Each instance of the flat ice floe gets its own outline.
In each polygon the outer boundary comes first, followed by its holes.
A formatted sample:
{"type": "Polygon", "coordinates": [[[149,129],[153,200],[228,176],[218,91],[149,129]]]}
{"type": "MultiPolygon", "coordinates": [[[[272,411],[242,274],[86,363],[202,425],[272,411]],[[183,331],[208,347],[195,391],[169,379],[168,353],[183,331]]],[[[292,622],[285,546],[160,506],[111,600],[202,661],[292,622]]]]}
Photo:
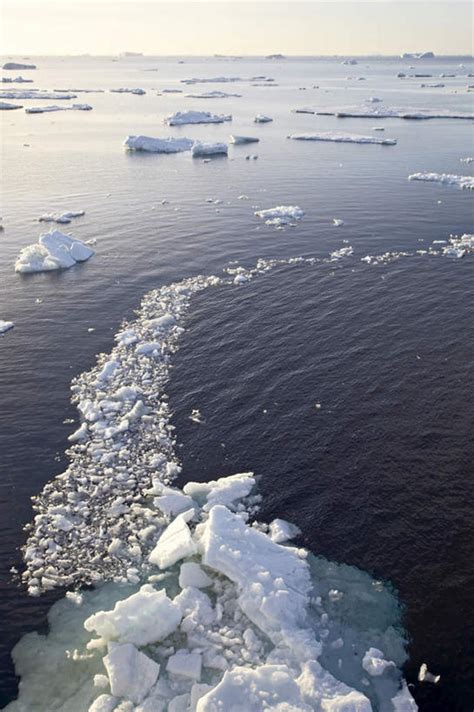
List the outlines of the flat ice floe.
{"type": "Polygon", "coordinates": [[[20,109],[24,107],[21,105],[13,104],[6,102],[0,101],[0,110],[9,110],[20,109]]]}
{"type": "Polygon", "coordinates": [[[136,95],[142,95],[147,94],[145,90],[141,88],[125,88],[121,87],[123,88],[110,89],[109,91],[112,93],[128,93],[136,95]]]}
{"type": "Polygon", "coordinates": [[[256,211],[255,216],[263,219],[267,225],[271,225],[279,227],[284,225],[291,224],[302,219],[306,213],[298,206],[278,206],[274,208],[256,211]]]}
{"type": "Polygon", "coordinates": [[[393,139],[384,138],[382,139],[371,136],[367,136],[355,134],[348,134],[331,131],[326,132],[294,134],[287,137],[294,140],[307,141],[318,141],[344,143],[370,144],[387,145],[396,145],[397,141],[393,139]]]}
{"type": "Polygon", "coordinates": [[[0,334],[4,334],[5,333],[14,327],[14,322],[1,319],[0,320],[0,334]]]}
{"type": "Polygon", "coordinates": [[[414,181],[437,182],[439,183],[458,186],[463,189],[474,189],[474,176],[461,176],[453,174],[422,172],[409,175],[408,180],[414,181]]]}
{"type": "Polygon", "coordinates": [[[12,91],[0,90],[0,98],[23,100],[31,99],[40,100],[70,100],[78,97],[73,93],[68,93],[52,92],[40,90],[20,90],[12,91]]]}
{"type": "Polygon", "coordinates": [[[131,135],[126,138],[123,145],[129,150],[134,151],[141,151],[159,153],[176,153],[191,150],[194,141],[187,138],[176,138],[172,137],[162,138],[156,138],[140,135],[131,135]]]}
{"type": "Polygon", "coordinates": [[[254,119],[255,124],[256,123],[268,123],[273,121],[273,118],[270,117],[266,115],[261,114],[257,114],[254,119]]]}
{"type": "Polygon", "coordinates": [[[71,267],[77,263],[85,261],[95,254],[93,250],[83,242],[62,233],[58,230],[53,230],[40,236],[39,241],[22,249],[15,263],[15,271],[21,273],[29,273],[58,270],[71,267]]]}
{"type": "Polygon", "coordinates": [[[32,64],[19,63],[15,62],[6,62],[2,67],[2,69],[7,70],[32,70],[37,69],[36,65],[32,64]]]}
{"type": "Polygon", "coordinates": [[[227,155],[228,151],[228,147],[227,144],[219,142],[205,142],[197,141],[193,144],[192,151],[192,155],[195,157],[209,156],[216,155],[227,155]]]}
{"type": "Polygon", "coordinates": [[[60,224],[66,224],[70,223],[73,219],[77,217],[81,217],[86,214],[84,210],[80,210],[76,211],[67,211],[63,213],[47,213],[42,215],[38,220],[40,222],[54,222],[60,224]]]}
{"type": "Polygon", "coordinates": [[[21,76],[16,76],[18,77],[2,77],[1,79],[1,83],[33,83],[33,79],[28,79],[21,76]]]}
{"type": "Polygon", "coordinates": [[[229,140],[231,144],[238,145],[240,145],[252,143],[259,142],[260,139],[256,137],[243,136],[239,135],[231,135],[229,140]]]}
{"type": "Polygon", "coordinates": [[[35,114],[48,113],[60,111],[90,111],[94,108],[88,104],[73,104],[69,106],[61,106],[55,105],[41,106],[29,107],[25,109],[25,113],[30,114],[35,114]]]}
{"type": "Polygon", "coordinates": [[[241,94],[231,93],[216,90],[214,91],[205,92],[199,93],[188,93],[184,95],[189,98],[206,99],[210,99],[217,98],[221,99],[223,98],[234,97],[239,98],[242,96],[241,94]]]}
{"type": "Polygon", "coordinates": [[[190,111],[179,111],[165,118],[165,123],[171,126],[191,124],[216,123],[221,123],[233,120],[231,115],[222,115],[213,114],[210,112],[188,110],[190,111]]]}
{"type": "Polygon", "coordinates": [[[185,79],[179,80],[183,83],[189,85],[201,83],[227,83],[238,82],[242,81],[242,77],[233,76],[229,77],[223,76],[218,77],[204,78],[195,78],[185,79]]]}
{"type": "Polygon", "coordinates": [[[339,106],[330,108],[318,107],[305,107],[294,110],[297,113],[304,113],[320,115],[330,115],[342,118],[350,117],[357,118],[398,118],[410,120],[424,120],[440,118],[445,119],[463,119],[470,120],[474,119],[474,113],[464,112],[456,112],[448,109],[444,110],[435,109],[401,108],[381,106],[379,103],[375,105],[347,106],[339,106]]]}
{"type": "MultiPolygon", "coordinates": [[[[27,569],[24,578],[33,594],[59,585],[110,580],[92,590],[70,591],[51,609],[49,634],[27,633],[12,652],[21,680],[19,699],[6,708],[8,712],[36,709],[64,712],[212,712],[219,710],[275,710],[369,712],[373,709],[417,709],[398,669],[406,658],[396,599],[385,586],[357,569],[315,558],[297,545],[282,545],[300,533],[292,524],[277,519],[269,525],[256,520],[260,500],[252,473],[241,473],[207,482],[188,482],[182,490],[169,485],[180,470],[166,392],[172,354],[176,351],[192,295],[209,288],[231,287],[231,283],[215,277],[194,277],[147,294],[134,321],[123,324],[111,354],[101,356],[96,367],[73,381],[73,399],[81,413],[83,433],[69,451],[71,462],[65,473],[49,483],[34,504],[38,512],[24,552],[27,569]],[[395,706],[403,695],[405,707],[395,706]],[[367,674],[367,666],[381,674],[367,674]]],[[[249,279],[280,264],[299,264],[314,261],[297,258],[285,261],[259,262],[255,269],[234,268],[233,273],[249,279]]]]}

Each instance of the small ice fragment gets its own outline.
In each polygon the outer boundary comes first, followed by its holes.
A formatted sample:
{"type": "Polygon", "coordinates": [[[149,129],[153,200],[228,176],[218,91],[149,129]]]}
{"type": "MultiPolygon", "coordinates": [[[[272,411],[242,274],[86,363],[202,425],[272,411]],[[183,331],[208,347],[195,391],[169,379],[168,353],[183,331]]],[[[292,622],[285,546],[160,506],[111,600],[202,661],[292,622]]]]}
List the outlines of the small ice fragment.
{"type": "Polygon", "coordinates": [[[438,683],[440,679],[441,675],[435,675],[428,671],[426,663],[423,663],[420,668],[418,675],[418,681],[423,682],[438,683]]]}
{"type": "Polygon", "coordinates": [[[333,225],[337,227],[344,225],[344,221],[342,219],[334,218],[333,219],[333,225]]]}
{"type": "Polygon", "coordinates": [[[371,647],[364,655],[362,663],[362,667],[372,676],[379,676],[383,674],[388,667],[395,667],[395,663],[391,661],[387,661],[382,651],[376,648],[371,647]]]}
{"type": "Polygon", "coordinates": [[[265,115],[259,114],[257,114],[254,119],[255,124],[256,123],[268,123],[273,121],[273,118],[270,117],[265,115]]]}
{"type": "Polygon", "coordinates": [[[212,580],[203,570],[199,564],[192,562],[186,562],[180,565],[179,584],[182,589],[187,587],[204,588],[212,585],[212,580]]]}
{"type": "Polygon", "coordinates": [[[294,524],[282,519],[277,518],[270,523],[270,536],[271,540],[278,544],[293,539],[301,534],[301,530],[294,524]]]}
{"type": "Polygon", "coordinates": [[[169,674],[175,675],[192,679],[192,680],[199,681],[201,676],[202,656],[197,653],[189,653],[185,651],[180,651],[176,654],[171,656],[168,660],[166,669],[169,674]]]}
{"type": "Polygon", "coordinates": [[[145,698],[156,681],[160,670],[160,665],[143,653],[138,650],[133,644],[111,644],[110,652],[103,659],[109,678],[112,695],[126,698],[137,704],[145,698]]]}
{"type": "Polygon", "coordinates": [[[179,111],[165,118],[165,123],[171,126],[190,124],[211,123],[221,123],[232,120],[232,116],[228,115],[215,115],[210,112],[196,111],[187,111],[183,112],[179,111]]]}
{"type": "Polygon", "coordinates": [[[245,136],[239,135],[231,135],[229,141],[232,144],[236,145],[240,145],[252,143],[259,142],[260,139],[256,137],[245,136]]]}
{"type": "Polygon", "coordinates": [[[187,524],[186,512],[177,516],[175,520],[166,528],[149,556],[150,563],[158,565],[162,569],[166,568],[170,566],[181,559],[195,554],[197,550],[196,545],[192,538],[190,529],[187,524]]]}
{"type": "Polygon", "coordinates": [[[14,327],[14,322],[10,321],[7,321],[0,319],[0,334],[4,334],[5,333],[14,327]]]}
{"type": "Polygon", "coordinates": [[[203,423],[204,421],[202,417],[202,415],[198,409],[193,409],[191,414],[189,417],[189,419],[196,423],[203,423]]]}

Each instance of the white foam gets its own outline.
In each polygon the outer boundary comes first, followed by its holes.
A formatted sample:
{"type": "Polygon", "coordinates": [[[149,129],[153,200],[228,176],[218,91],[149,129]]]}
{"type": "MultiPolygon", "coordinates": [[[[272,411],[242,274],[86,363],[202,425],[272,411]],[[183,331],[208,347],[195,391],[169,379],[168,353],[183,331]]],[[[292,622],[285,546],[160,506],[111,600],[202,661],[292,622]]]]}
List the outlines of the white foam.
{"type": "Polygon", "coordinates": [[[293,134],[288,137],[294,140],[309,141],[316,141],[346,143],[368,144],[391,145],[396,145],[397,141],[394,139],[381,139],[371,136],[367,136],[356,134],[348,134],[331,131],[328,132],[293,134]]]}
{"type": "Polygon", "coordinates": [[[456,185],[463,189],[474,189],[474,176],[462,176],[451,174],[428,172],[420,172],[409,175],[408,180],[415,181],[436,182],[449,185],[456,185]]]}
{"type": "Polygon", "coordinates": [[[129,150],[134,151],[140,151],[160,153],[176,153],[191,150],[194,141],[187,138],[175,138],[171,137],[163,138],[156,138],[140,135],[130,135],[125,140],[123,145],[129,150]]]}
{"type": "Polygon", "coordinates": [[[215,123],[221,123],[233,120],[231,115],[222,115],[212,114],[211,112],[197,111],[190,110],[188,111],[179,111],[165,118],[165,121],[168,125],[173,126],[192,124],[215,123]]]}

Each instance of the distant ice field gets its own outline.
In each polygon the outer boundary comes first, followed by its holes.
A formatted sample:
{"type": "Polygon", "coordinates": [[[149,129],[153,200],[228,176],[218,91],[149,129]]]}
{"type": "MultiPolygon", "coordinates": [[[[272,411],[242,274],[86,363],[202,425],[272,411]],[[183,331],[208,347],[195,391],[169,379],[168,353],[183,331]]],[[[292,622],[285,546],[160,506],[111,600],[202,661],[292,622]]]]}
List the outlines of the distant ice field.
{"type": "MultiPolygon", "coordinates": [[[[472,450],[469,427],[472,380],[472,254],[449,242],[450,236],[473,233],[472,193],[446,181],[407,179],[415,175],[471,176],[472,120],[445,118],[418,121],[389,116],[373,119],[294,112],[302,106],[392,108],[472,116],[472,62],[465,58],[424,60],[359,58],[357,66],[341,64],[343,59],[238,60],[177,58],[33,58],[36,71],[21,70],[31,89],[86,94],[92,110],[29,114],[24,109],[48,104],[48,100],[21,98],[21,110],[0,112],[3,134],[0,287],[0,319],[15,326],[0,336],[1,549],[0,604],[3,622],[0,705],[17,697],[10,650],[25,632],[42,629],[45,614],[61,591],[31,599],[10,572],[12,565],[22,570],[23,525],[32,520],[30,497],[66,468],[67,437],[81,426],[69,392],[71,378],[93,367],[97,353],[109,353],[122,320],[132,318],[146,292],[197,275],[221,275],[229,267],[237,288],[201,291],[192,300],[167,392],[182,470],[177,483],[204,482],[237,472],[255,471],[262,500],[260,519],[285,518],[301,528],[303,544],[323,561],[312,574],[328,577],[332,564],[348,564],[394,585],[402,608],[409,658],[403,670],[420,710],[472,710],[472,582],[472,450]],[[60,229],[94,248],[94,258],[66,269],[30,275],[13,271],[18,254],[45,231],[37,217],[79,207],[86,213],[60,229]],[[228,145],[228,155],[126,151],[122,145],[127,135],[228,145]],[[259,258],[286,260],[299,255],[324,261],[280,266],[248,284],[238,267],[251,268],[259,258]],[[389,137],[397,142],[390,147],[333,141],[288,141],[290,135],[326,135],[389,137]],[[233,117],[220,123],[167,126],[165,117],[190,111],[233,117]],[[255,214],[281,206],[299,206],[305,217],[265,222],[255,214]],[[436,684],[416,681],[422,662],[442,679],[436,684]],[[230,135],[259,138],[252,146],[231,142],[230,135]],[[207,101],[187,95],[217,90],[223,93],[207,101]],[[272,123],[254,123],[257,114],[271,116],[272,123]],[[142,89],[144,93],[110,92],[119,88],[142,89]],[[204,78],[234,81],[200,83],[204,78]]],[[[371,620],[357,622],[365,631],[371,620]]]]}

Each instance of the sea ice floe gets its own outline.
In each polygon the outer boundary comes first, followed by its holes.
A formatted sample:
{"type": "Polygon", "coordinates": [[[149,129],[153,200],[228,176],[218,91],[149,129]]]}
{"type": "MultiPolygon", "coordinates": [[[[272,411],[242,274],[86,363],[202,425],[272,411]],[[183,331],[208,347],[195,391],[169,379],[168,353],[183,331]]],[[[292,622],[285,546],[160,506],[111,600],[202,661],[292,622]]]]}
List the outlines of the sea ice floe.
{"type": "Polygon", "coordinates": [[[210,112],[188,110],[190,111],[179,111],[165,118],[165,123],[171,126],[191,124],[214,123],[221,123],[232,120],[232,116],[223,114],[217,115],[210,112]]]}
{"type": "Polygon", "coordinates": [[[88,104],[73,104],[69,106],[64,106],[52,105],[37,107],[29,107],[24,110],[28,114],[35,114],[48,113],[52,112],[73,110],[84,111],[88,111],[92,110],[92,106],[88,104]]]}
{"type": "Polygon", "coordinates": [[[196,141],[192,147],[192,155],[195,157],[199,157],[215,155],[227,155],[228,151],[228,147],[227,144],[219,142],[206,142],[196,141]]]}
{"type": "Polygon", "coordinates": [[[0,93],[0,98],[3,99],[25,100],[29,99],[40,100],[70,100],[78,97],[73,93],[68,93],[52,92],[40,90],[24,90],[8,91],[2,90],[0,93]]]}
{"type": "Polygon", "coordinates": [[[473,162],[474,162],[474,157],[467,157],[465,158],[461,158],[460,161],[464,163],[469,164],[473,162]]]}
{"type": "Polygon", "coordinates": [[[4,334],[5,333],[14,327],[14,322],[1,319],[0,320],[0,334],[4,334]]]}
{"type": "Polygon", "coordinates": [[[418,675],[418,680],[421,682],[425,682],[438,683],[440,679],[441,675],[434,675],[428,671],[427,664],[423,663],[420,668],[418,675]]]}
{"type": "Polygon", "coordinates": [[[1,79],[1,83],[33,83],[33,79],[27,79],[21,76],[16,76],[18,77],[2,77],[1,79]]]}
{"type": "Polygon", "coordinates": [[[256,137],[243,136],[239,135],[231,135],[229,141],[232,144],[236,145],[240,145],[252,143],[259,142],[260,139],[256,137]]]}
{"type": "Polygon", "coordinates": [[[38,220],[40,222],[54,222],[60,224],[67,224],[71,222],[73,218],[80,217],[86,214],[84,210],[79,210],[77,211],[67,211],[63,213],[47,213],[42,215],[38,220]]]}
{"type": "Polygon", "coordinates": [[[21,250],[15,264],[15,272],[26,273],[57,270],[68,268],[79,262],[87,261],[95,252],[82,241],[62,233],[58,230],[53,230],[40,236],[38,243],[27,246],[21,250]]]}
{"type": "Polygon", "coordinates": [[[278,544],[289,541],[301,535],[301,530],[294,524],[285,520],[277,518],[270,523],[269,530],[270,537],[274,542],[278,544]]]}
{"type": "Polygon", "coordinates": [[[255,124],[256,123],[268,123],[273,121],[273,118],[270,117],[266,115],[261,114],[257,114],[254,119],[255,124]]]}
{"type": "Polygon", "coordinates": [[[32,70],[37,68],[36,65],[32,64],[21,63],[13,62],[6,62],[2,67],[2,69],[7,70],[32,70]]]}
{"type": "Polygon", "coordinates": [[[405,108],[389,107],[378,104],[369,106],[365,105],[359,106],[340,106],[327,108],[321,107],[307,107],[296,109],[295,113],[304,113],[320,115],[330,115],[342,118],[352,117],[355,118],[367,118],[371,119],[380,118],[398,118],[410,120],[424,120],[440,118],[447,119],[463,119],[470,120],[474,119],[474,113],[464,112],[457,112],[449,109],[409,108],[405,108]]]}
{"type": "Polygon", "coordinates": [[[282,226],[302,219],[305,213],[299,206],[276,206],[278,207],[262,210],[255,211],[255,216],[264,219],[266,224],[269,225],[282,226]]]}
{"type": "Polygon", "coordinates": [[[0,101],[0,110],[9,110],[20,109],[24,107],[21,105],[12,104],[8,102],[0,101]]]}
{"type": "Polygon", "coordinates": [[[131,135],[126,138],[123,145],[129,150],[134,151],[140,151],[160,153],[176,153],[190,150],[195,142],[187,138],[176,138],[172,137],[162,138],[156,138],[140,135],[131,135]]]}
{"type": "Polygon", "coordinates": [[[160,665],[129,643],[121,644],[112,643],[109,647],[109,652],[103,659],[104,665],[107,671],[111,694],[116,698],[124,697],[136,705],[142,702],[158,679],[160,665]]]}
{"type": "Polygon", "coordinates": [[[120,88],[112,89],[108,90],[112,93],[128,93],[136,95],[142,95],[147,94],[145,90],[141,88],[130,88],[122,87],[120,88]]]}
{"type": "Polygon", "coordinates": [[[381,139],[371,136],[366,136],[355,134],[348,134],[331,131],[328,132],[293,134],[288,137],[292,139],[304,141],[316,141],[344,143],[370,144],[387,145],[396,145],[397,141],[394,139],[381,139]]]}
{"type": "Polygon", "coordinates": [[[241,94],[224,92],[222,91],[215,90],[213,91],[198,93],[188,93],[184,95],[189,98],[206,99],[210,99],[217,98],[219,99],[233,97],[239,98],[242,96],[241,94]]]}
{"type": "Polygon", "coordinates": [[[182,83],[190,85],[200,83],[228,83],[242,81],[241,77],[233,76],[229,77],[223,76],[217,76],[219,77],[201,78],[196,78],[184,79],[180,80],[182,83]]]}
{"type": "Polygon", "coordinates": [[[429,172],[420,172],[409,175],[408,180],[413,181],[417,181],[436,182],[449,185],[456,185],[463,189],[474,189],[474,176],[462,176],[453,174],[449,174],[429,172]]]}
{"type": "Polygon", "coordinates": [[[353,247],[351,246],[346,246],[334,251],[330,253],[330,257],[331,261],[334,261],[342,259],[346,257],[352,256],[353,252],[353,247]]]}
{"type": "Polygon", "coordinates": [[[344,221],[341,219],[335,218],[334,217],[332,222],[334,226],[338,227],[344,225],[344,221]]]}

